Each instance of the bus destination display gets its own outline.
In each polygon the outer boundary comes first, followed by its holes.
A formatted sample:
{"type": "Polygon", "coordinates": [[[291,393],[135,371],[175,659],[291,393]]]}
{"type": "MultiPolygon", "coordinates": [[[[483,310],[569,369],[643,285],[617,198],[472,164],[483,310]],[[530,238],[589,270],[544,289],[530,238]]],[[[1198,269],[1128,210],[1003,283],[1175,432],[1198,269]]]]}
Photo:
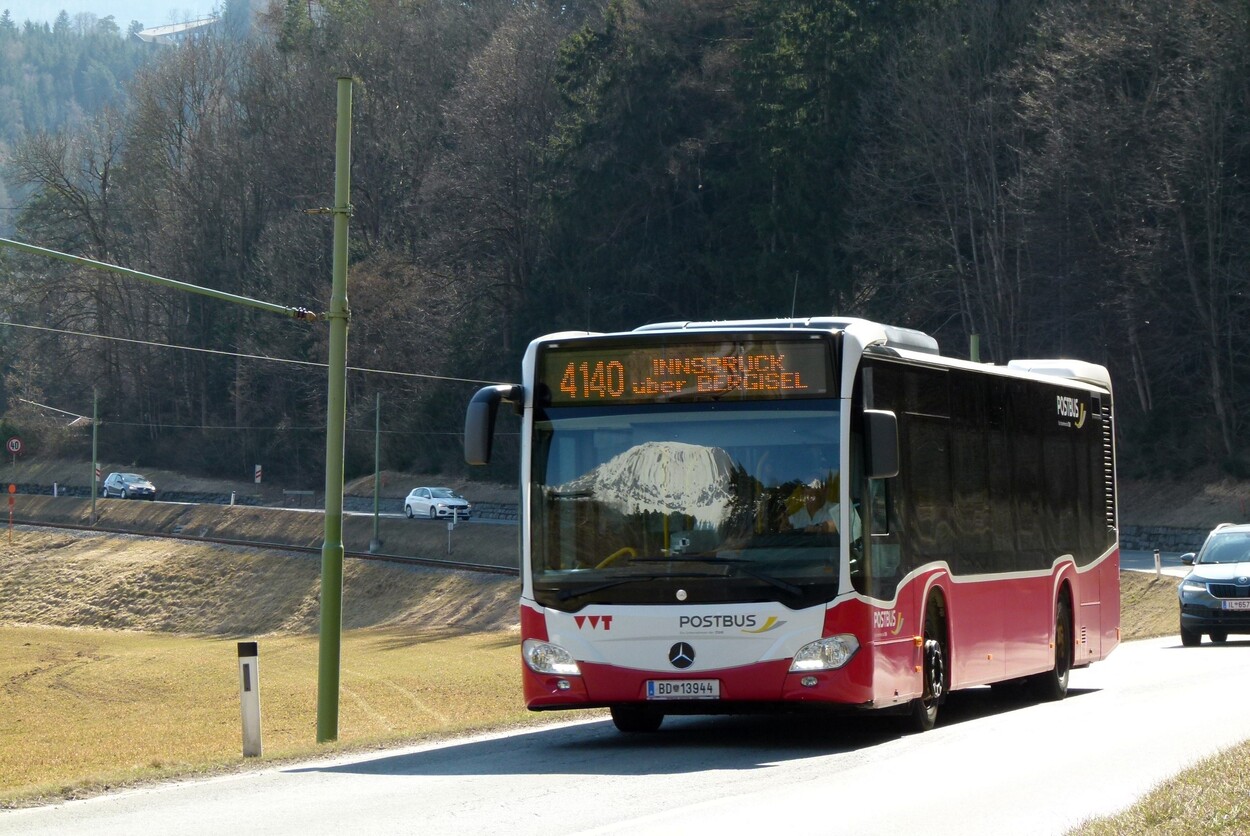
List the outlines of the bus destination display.
{"type": "Polygon", "coordinates": [[[592,347],[550,347],[543,350],[539,377],[554,406],[611,403],[640,403],[672,400],[772,399],[829,395],[831,389],[828,347],[821,340],[783,341],[771,339],[592,347]]]}

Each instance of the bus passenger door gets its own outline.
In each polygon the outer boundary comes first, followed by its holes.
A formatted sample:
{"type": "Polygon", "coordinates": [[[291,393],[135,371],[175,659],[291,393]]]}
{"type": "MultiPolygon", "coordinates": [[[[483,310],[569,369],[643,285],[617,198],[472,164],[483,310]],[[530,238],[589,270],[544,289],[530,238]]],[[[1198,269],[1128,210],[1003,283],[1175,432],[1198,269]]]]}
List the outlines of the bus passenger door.
{"type": "Polygon", "coordinates": [[[874,700],[879,705],[891,705],[917,696],[920,680],[914,669],[916,651],[913,637],[922,631],[918,615],[916,583],[900,586],[904,573],[901,547],[897,532],[893,530],[890,485],[893,480],[868,480],[864,502],[856,504],[864,509],[863,529],[866,533],[861,548],[852,552],[852,570],[858,573],[858,585],[873,603],[871,630],[876,663],[874,673],[874,700]]]}

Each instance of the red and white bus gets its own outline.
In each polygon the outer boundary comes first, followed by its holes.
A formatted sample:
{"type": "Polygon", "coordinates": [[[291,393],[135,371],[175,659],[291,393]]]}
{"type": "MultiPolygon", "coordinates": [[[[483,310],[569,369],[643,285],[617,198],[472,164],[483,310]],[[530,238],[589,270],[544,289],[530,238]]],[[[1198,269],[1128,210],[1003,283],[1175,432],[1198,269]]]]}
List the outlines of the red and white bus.
{"type": "Polygon", "coordinates": [[[763,711],[810,706],[898,710],[920,729],[932,728],[945,695],[954,690],[996,683],[1023,683],[1040,699],[1063,698],[1071,670],[1104,658],[1119,641],[1119,579],[1112,392],[1106,368],[1072,360],[1014,361],[1003,367],[940,356],[935,339],[917,331],[856,319],[815,319],[664,323],[621,334],[559,333],[533,340],[524,358],[521,384],[489,386],[477,392],[466,414],[465,453],[470,464],[488,462],[498,405],[508,400],[521,415],[521,629],[525,699],[532,711],[608,707],[622,732],[655,731],[665,715],[763,711]]]}

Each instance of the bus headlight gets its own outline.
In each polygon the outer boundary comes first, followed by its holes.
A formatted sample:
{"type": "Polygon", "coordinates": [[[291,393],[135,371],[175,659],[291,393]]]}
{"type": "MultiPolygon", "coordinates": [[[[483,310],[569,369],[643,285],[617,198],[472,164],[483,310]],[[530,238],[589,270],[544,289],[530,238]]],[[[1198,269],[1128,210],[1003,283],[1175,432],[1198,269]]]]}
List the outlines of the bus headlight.
{"type": "Polygon", "coordinates": [[[790,668],[790,672],[802,672],[839,669],[848,662],[859,648],[859,643],[855,636],[850,634],[842,634],[812,642],[802,647],[795,655],[790,668]]]}
{"type": "Polygon", "coordinates": [[[523,657],[528,667],[536,673],[567,676],[574,675],[580,675],[580,670],[575,660],[567,651],[556,645],[531,639],[526,639],[523,644],[523,657]]]}

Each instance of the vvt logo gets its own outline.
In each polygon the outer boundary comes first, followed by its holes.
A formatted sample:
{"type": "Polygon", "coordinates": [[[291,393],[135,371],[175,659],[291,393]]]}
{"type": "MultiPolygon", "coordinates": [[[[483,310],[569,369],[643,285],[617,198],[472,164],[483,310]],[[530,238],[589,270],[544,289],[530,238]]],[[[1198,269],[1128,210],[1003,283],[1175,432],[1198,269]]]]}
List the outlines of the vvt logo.
{"type": "Polygon", "coordinates": [[[599,616],[594,616],[576,615],[575,622],[578,628],[583,629],[588,623],[593,631],[597,629],[602,625],[603,631],[609,631],[611,627],[613,616],[609,615],[599,616]]]}

